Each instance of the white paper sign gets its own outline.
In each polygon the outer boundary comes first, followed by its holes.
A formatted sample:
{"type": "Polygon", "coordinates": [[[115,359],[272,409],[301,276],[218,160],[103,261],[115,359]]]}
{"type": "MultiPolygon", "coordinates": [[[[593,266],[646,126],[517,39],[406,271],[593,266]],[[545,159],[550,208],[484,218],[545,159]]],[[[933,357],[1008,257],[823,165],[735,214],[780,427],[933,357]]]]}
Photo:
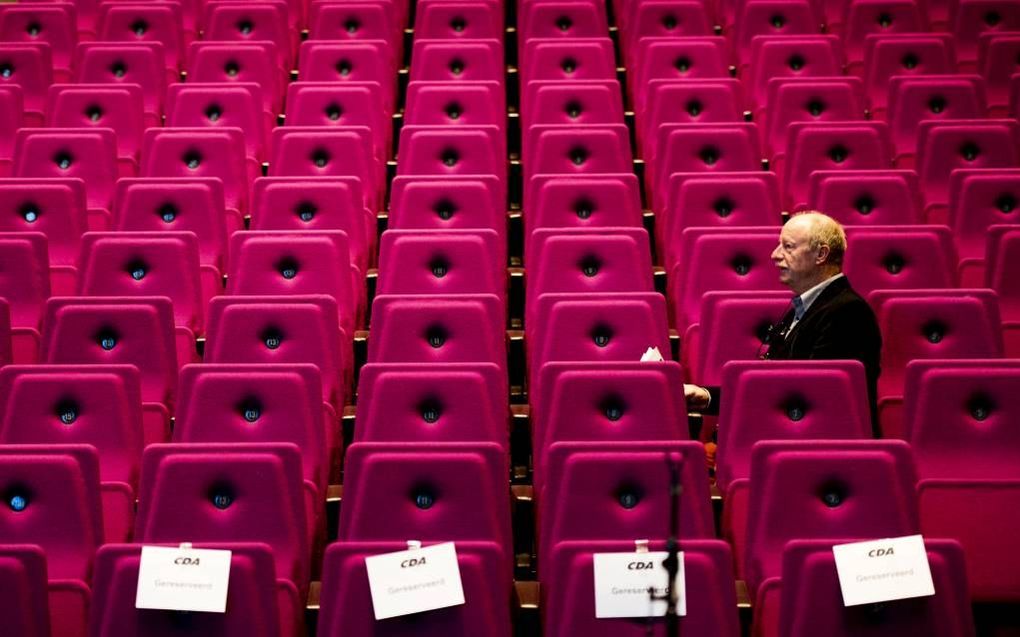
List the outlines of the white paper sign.
{"type": "MultiPolygon", "coordinates": [[[[648,590],[653,587],[657,598],[665,597],[668,575],[662,563],[669,556],[667,552],[637,552],[633,553],[593,553],[595,600],[596,618],[649,617],[664,616],[668,603],[663,599],[652,600],[648,590]]],[[[686,613],[686,602],[683,553],[679,554],[679,568],[674,584],[678,597],[677,614],[683,617],[686,613]]]]}
{"type": "Polygon", "coordinates": [[[640,359],[640,362],[660,362],[665,361],[661,353],[657,347],[648,347],[640,359]]]}
{"type": "Polygon", "coordinates": [[[464,595],[454,543],[443,543],[427,547],[367,557],[365,561],[375,616],[378,620],[464,604],[464,595]]]}
{"type": "Polygon", "coordinates": [[[851,606],[934,595],[935,591],[922,535],[837,545],[832,548],[845,606],[851,606]]]}
{"type": "Polygon", "coordinates": [[[232,551],[168,547],[142,546],[135,608],[225,613],[232,551]]]}

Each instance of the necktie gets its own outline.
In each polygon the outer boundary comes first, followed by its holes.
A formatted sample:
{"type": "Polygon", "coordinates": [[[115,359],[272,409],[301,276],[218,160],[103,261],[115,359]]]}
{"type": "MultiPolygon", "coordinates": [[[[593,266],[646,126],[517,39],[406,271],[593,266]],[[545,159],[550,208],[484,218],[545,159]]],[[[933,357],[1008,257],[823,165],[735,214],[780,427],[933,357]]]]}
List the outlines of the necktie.
{"type": "Polygon", "coordinates": [[[798,321],[802,319],[806,311],[804,303],[800,296],[796,296],[791,301],[793,305],[794,311],[794,320],[798,321]]]}

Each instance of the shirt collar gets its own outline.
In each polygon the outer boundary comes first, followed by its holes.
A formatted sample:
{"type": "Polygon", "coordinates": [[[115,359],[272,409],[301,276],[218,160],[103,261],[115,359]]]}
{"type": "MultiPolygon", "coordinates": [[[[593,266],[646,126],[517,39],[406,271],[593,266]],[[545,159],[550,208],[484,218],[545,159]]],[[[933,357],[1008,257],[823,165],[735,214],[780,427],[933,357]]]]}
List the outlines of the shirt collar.
{"type": "Polygon", "coordinates": [[[844,276],[841,272],[825,280],[806,291],[798,297],[803,306],[803,311],[800,312],[801,316],[809,309],[814,302],[828,286],[838,279],[844,276]]]}

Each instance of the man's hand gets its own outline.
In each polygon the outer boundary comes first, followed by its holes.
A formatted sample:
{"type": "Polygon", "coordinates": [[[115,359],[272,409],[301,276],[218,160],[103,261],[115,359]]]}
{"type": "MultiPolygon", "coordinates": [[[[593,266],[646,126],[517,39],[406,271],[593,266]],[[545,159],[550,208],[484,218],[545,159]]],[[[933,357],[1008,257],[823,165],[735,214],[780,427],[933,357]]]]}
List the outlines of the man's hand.
{"type": "Polygon", "coordinates": [[[701,386],[690,384],[684,384],[685,397],[688,409],[704,409],[709,405],[711,396],[708,390],[701,386]]]}

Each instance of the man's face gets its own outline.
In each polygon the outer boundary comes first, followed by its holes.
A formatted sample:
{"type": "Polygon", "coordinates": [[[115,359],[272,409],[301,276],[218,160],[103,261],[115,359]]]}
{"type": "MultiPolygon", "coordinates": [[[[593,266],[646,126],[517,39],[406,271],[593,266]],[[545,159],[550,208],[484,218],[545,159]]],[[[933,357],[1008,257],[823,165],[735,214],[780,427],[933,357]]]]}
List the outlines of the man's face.
{"type": "Polygon", "coordinates": [[[819,249],[810,249],[809,232],[809,225],[801,220],[794,218],[787,223],[781,231],[779,244],[770,256],[780,272],[780,281],[789,287],[797,294],[801,294],[812,287],[816,283],[821,271],[819,260],[819,249]]]}

